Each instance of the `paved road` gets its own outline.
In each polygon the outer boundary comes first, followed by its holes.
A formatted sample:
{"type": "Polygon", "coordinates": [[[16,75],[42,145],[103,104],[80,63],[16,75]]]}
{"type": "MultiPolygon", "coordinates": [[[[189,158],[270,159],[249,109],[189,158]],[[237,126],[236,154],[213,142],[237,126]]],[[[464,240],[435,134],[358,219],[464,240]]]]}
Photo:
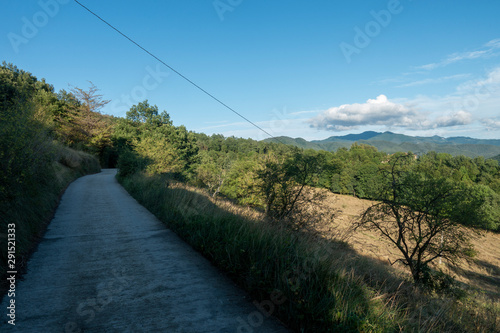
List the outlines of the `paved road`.
{"type": "Polygon", "coordinates": [[[44,238],[28,264],[28,271],[23,281],[17,281],[15,302],[16,308],[15,327],[8,324],[7,309],[9,298],[5,296],[1,305],[0,332],[206,332],[287,332],[278,322],[262,315],[243,292],[219,272],[205,259],[187,245],[130,196],[115,180],[116,170],[105,170],[98,174],[80,178],[68,187],[44,238]]]}

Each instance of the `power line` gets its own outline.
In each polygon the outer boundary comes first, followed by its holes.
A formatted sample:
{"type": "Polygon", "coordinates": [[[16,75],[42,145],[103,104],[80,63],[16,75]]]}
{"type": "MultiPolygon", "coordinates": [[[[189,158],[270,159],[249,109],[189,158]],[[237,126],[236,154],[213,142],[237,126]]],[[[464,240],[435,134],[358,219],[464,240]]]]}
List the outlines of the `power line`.
{"type": "Polygon", "coordinates": [[[267,135],[271,138],[283,144],[285,144],[275,137],[259,126],[251,121],[247,118],[232,108],[191,80],[169,65],[152,53],[132,39],[115,27],[109,23],[104,19],[84,5],[77,0],[74,0],[75,2],[94,16],[125,38],[155,59],[175,73],[179,76],[204,93],[223,106],[243,119],[267,135]]]}

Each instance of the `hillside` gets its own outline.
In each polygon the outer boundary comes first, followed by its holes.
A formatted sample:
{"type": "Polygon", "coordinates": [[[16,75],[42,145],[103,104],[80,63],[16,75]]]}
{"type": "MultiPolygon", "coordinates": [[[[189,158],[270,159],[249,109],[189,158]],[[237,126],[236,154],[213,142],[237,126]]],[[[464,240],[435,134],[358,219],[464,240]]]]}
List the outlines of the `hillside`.
{"type": "MultiPolygon", "coordinates": [[[[369,131],[358,134],[351,134],[343,136],[333,136],[323,140],[318,140],[308,141],[302,138],[278,137],[279,142],[296,146],[301,148],[318,150],[335,151],[341,148],[349,148],[354,142],[366,144],[376,147],[380,151],[390,154],[403,151],[411,151],[420,155],[432,151],[440,153],[448,153],[454,156],[461,155],[473,158],[480,156],[487,158],[494,158],[498,160],[500,155],[500,140],[488,140],[465,137],[455,137],[445,138],[438,136],[427,137],[411,136],[389,132],[380,133],[378,132],[369,131]]],[[[264,141],[271,141],[274,139],[267,139],[264,141]]]]}

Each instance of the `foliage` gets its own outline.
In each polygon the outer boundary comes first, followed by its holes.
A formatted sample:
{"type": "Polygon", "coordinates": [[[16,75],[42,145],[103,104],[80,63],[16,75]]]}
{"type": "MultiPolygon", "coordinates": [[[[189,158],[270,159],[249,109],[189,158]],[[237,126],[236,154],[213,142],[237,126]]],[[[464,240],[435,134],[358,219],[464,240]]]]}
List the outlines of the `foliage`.
{"type": "Polygon", "coordinates": [[[195,172],[196,178],[202,186],[207,187],[213,197],[217,196],[220,192],[227,178],[232,162],[231,155],[215,151],[203,151],[199,153],[199,162],[195,168],[195,172]]]}
{"type": "Polygon", "coordinates": [[[166,173],[181,174],[189,169],[193,163],[197,150],[193,134],[188,132],[183,126],[177,127],[173,126],[169,115],[164,111],[159,114],[157,106],[150,106],[147,100],[132,107],[125,119],[117,122],[113,136],[113,141],[122,155],[119,159],[120,176],[131,174],[135,171],[144,169],[151,174],[159,174],[166,173]]]}
{"type": "Polygon", "coordinates": [[[389,163],[390,168],[386,171],[385,176],[388,180],[388,185],[380,195],[381,202],[374,204],[365,211],[359,222],[358,227],[376,230],[398,248],[402,256],[398,261],[407,266],[410,270],[415,282],[421,282],[425,271],[431,262],[440,257],[450,260],[473,255],[474,251],[469,241],[471,231],[459,226],[459,224],[466,225],[473,227],[480,225],[479,219],[481,214],[478,210],[482,204],[480,195],[472,195],[468,186],[461,184],[457,184],[443,177],[434,177],[414,171],[414,163],[411,155],[397,155],[389,163]]]}
{"type": "MultiPolygon", "coordinates": [[[[54,137],[58,137],[54,114],[60,111],[61,102],[53,92],[53,88],[42,80],[38,80],[35,76],[12,65],[3,63],[0,69],[0,150],[0,181],[0,234],[6,234],[8,224],[16,224],[16,253],[17,267],[21,268],[36,238],[43,230],[58,201],[58,196],[68,183],[77,177],[89,173],[97,172],[101,169],[96,158],[87,154],[75,151],[54,140],[54,137]]],[[[6,271],[7,246],[0,247],[0,275],[3,276],[6,271]]]]}
{"type": "Polygon", "coordinates": [[[111,138],[112,129],[114,125],[113,119],[108,116],[103,116],[100,112],[102,108],[111,101],[104,100],[97,87],[90,81],[90,87],[86,90],[74,86],[71,91],[71,96],[68,97],[71,102],[68,106],[66,111],[70,114],[71,120],[71,124],[73,137],[71,137],[71,145],[85,150],[98,156],[102,164],[113,164],[109,159],[108,153],[113,150],[111,138]]]}
{"type": "MultiPolygon", "coordinates": [[[[461,225],[500,231],[500,167],[496,161],[479,157],[472,158],[432,152],[417,157],[410,153],[391,156],[364,143],[330,142],[330,147],[343,147],[334,152],[298,149],[277,143],[190,132],[183,126],[174,126],[169,114],[146,100],[132,107],[125,118],[116,118],[99,113],[107,102],[91,82],[88,89],[74,88],[55,93],[52,86],[28,73],[4,63],[0,69],[0,163],[3,171],[0,175],[0,212],[6,221],[15,220],[22,226],[19,232],[21,249],[28,250],[31,237],[43,229],[43,221],[53,209],[62,188],[77,175],[98,171],[98,161],[90,155],[71,150],[67,146],[80,149],[97,156],[103,166],[120,167],[119,176],[131,192],[174,226],[182,235],[259,297],[267,297],[273,289],[283,290],[289,302],[280,313],[299,330],[326,331],[333,327],[339,330],[374,331],[393,330],[401,323],[392,306],[387,307],[366,282],[366,275],[354,278],[343,270],[351,260],[332,268],[332,261],[340,259],[335,255],[315,258],[315,254],[327,248],[303,238],[305,233],[294,233],[313,221],[300,210],[306,203],[322,198],[302,195],[308,186],[380,201],[365,214],[365,221],[376,221],[390,235],[399,228],[397,222],[391,226],[382,217],[390,216],[402,226],[400,230],[406,241],[402,246],[408,254],[401,259],[412,266],[418,278],[438,290],[450,289],[450,279],[429,269],[428,264],[438,255],[447,258],[473,254],[461,225]],[[248,221],[228,213],[212,214],[219,210],[209,205],[206,211],[199,210],[205,200],[215,205],[225,202],[224,198],[267,212],[267,218],[248,221]],[[182,190],[169,188],[175,178],[207,189],[211,198],[188,194],[182,190]],[[290,272],[311,262],[315,263],[308,272],[308,278],[297,285],[297,276],[287,279],[290,272]],[[288,228],[281,228],[282,224],[265,222],[286,221],[288,228]]],[[[448,325],[431,327],[460,328],[459,321],[448,325]]],[[[317,146],[302,140],[298,141],[305,148],[317,146]]],[[[468,311],[459,309],[461,316],[468,317],[468,311]]],[[[359,264],[356,272],[365,268],[359,264]]]]}
{"type": "Polygon", "coordinates": [[[164,125],[172,125],[170,117],[166,111],[159,113],[157,105],[151,106],[146,99],[145,101],[141,102],[136,105],[132,106],[130,110],[126,114],[126,118],[135,124],[144,124],[148,126],[157,127],[164,125]]]}
{"type": "Polygon", "coordinates": [[[134,140],[133,145],[137,154],[148,161],[146,168],[147,171],[152,174],[171,173],[180,173],[184,168],[185,161],[181,159],[175,148],[165,135],[162,132],[152,132],[146,132],[138,139],[134,140]]]}
{"type": "Polygon", "coordinates": [[[297,149],[289,154],[276,158],[270,155],[265,163],[263,169],[258,173],[260,180],[260,187],[265,203],[265,210],[268,217],[277,220],[284,220],[289,218],[295,211],[297,206],[305,203],[305,199],[303,191],[305,186],[315,183],[317,177],[321,172],[322,161],[317,154],[311,151],[302,152],[297,149]]]}
{"type": "Polygon", "coordinates": [[[119,177],[127,177],[131,176],[136,173],[145,169],[146,165],[148,164],[147,159],[141,158],[138,154],[133,151],[129,149],[122,150],[118,159],[117,166],[119,169],[119,177]]]}
{"type": "Polygon", "coordinates": [[[221,189],[221,193],[227,197],[234,200],[242,205],[257,207],[264,207],[264,202],[261,194],[258,173],[261,168],[261,157],[254,153],[253,153],[248,156],[242,156],[232,162],[225,181],[221,189]]]}
{"type": "MultiPolygon", "coordinates": [[[[334,153],[323,151],[304,150],[270,142],[259,142],[216,135],[192,134],[200,152],[194,155],[185,171],[192,184],[208,188],[215,195],[221,195],[234,200],[241,204],[259,207],[268,211],[271,218],[282,218],[290,214],[303,185],[325,188],[337,193],[348,194],[367,199],[381,199],[380,195],[390,183],[384,173],[392,156],[379,151],[372,146],[364,144],[354,144],[349,149],[343,148],[334,153]],[[305,182],[300,181],[300,161],[309,160],[315,163],[314,177],[305,182]]],[[[441,178],[467,186],[470,192],[475,194],[479,221],[475,225],[492,231],[500,227],[500,207],[497,203],[500,192],[500,167],[493,161],[478,157],[473,159],[462,156],[452,156],[448,154],[429,153],[418,157],[408,152],[408,157],[415,165],[414,172],[428,178],[441,178]]]]}

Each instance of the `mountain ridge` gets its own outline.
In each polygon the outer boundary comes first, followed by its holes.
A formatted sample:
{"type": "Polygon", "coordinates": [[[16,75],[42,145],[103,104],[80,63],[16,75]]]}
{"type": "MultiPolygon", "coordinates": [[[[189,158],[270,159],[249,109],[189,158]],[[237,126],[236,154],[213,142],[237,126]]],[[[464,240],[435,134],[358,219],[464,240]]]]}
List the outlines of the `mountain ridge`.
{"type": "MultiPolygon", "coordinates": [[[[500,139],[478,139],[464,136],[450,137],[447,138],[435,135],[430,137],[416,136],[394,133],[389,131],[383,132],[368,131],[357,134],[350,134],[342,136],[332,136],[322,140],[314,140],[308,141],[302,138],[293,138],[285,136],[277,137],[280,142],[306,149],[333,151],[343,148],[350,148],[353,143],[366,144],[376,147],[379,150],[390,154],[402,151],[411,151],[418,154],[424,154],[430,151],[435,151],[439,153],[448,153],[455,156],[460,155],[464,155],[468,157],[476,157],[483,156],[486,158],[494,158],[500,156],[500,139]]],[[[273,139],[267,139],[263,141],[273,141],[273,139]]]]}

